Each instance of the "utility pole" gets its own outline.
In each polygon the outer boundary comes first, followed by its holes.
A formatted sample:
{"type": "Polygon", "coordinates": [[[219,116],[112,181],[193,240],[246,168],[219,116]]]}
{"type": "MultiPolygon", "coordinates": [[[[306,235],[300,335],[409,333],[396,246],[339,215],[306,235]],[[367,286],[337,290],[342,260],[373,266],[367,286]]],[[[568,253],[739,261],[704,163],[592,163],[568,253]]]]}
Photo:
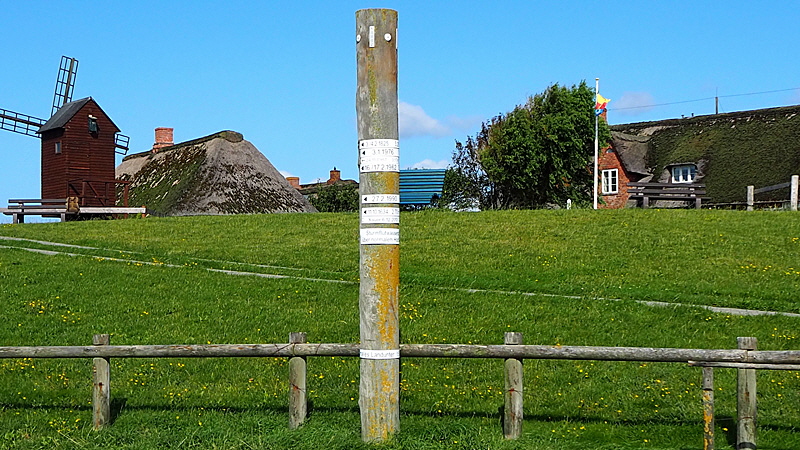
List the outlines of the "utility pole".
{"type": "Polygon", "coordinates": [[[399,429],[399,372],[400,366],[398,305],[399,301],[399,155],[397,68],[397,11],[386,9],[364,9],[356,12],[357,83],[356,102],[360,182],[360,282],[359,303],[360,325],[360,376],[359,399],[363,441],[380,443],[389,440],[399,429]]]}

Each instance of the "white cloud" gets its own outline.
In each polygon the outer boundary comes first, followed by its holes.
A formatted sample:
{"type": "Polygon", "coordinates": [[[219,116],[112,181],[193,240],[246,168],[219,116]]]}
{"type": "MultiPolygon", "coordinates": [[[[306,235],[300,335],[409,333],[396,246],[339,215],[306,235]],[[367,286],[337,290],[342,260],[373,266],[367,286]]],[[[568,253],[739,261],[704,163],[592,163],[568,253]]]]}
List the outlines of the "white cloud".
{"type": "Polygon", "coordinates": [[[448,167],[450,163],[449,161],[445,160],[438,161],[434,161],[430,159],[425,159],[412,165],[409,169],[444,169],[448,167]]]}
{"type": "Polygon", "coordinates": [[[431,117],[419,106],[410,104],[400,101],[398,104],[398,111],[399,133],[401,138],[406,138],[418,136],[426,136],[440,138],[451,134],[451,129],[440,122],[440,121],[431,117]]]}
{"type": "Polygon", "coordinates": [[[655,104],[655,100],[651,94],[646,92],[624,92],[620,98],[610,103],[609,108],[615,112],[613,113],[628,116],[635,116],[652,110],[655,104]]]}
{"type": "Polygon", "coordinates": [[[464,117],[452,116],[448,116],[445,120],[448,125],[452,128],[460,131],[473,132],[478,129],[480,124],[486,119],[480,116],[470,116],[464,117]]]}

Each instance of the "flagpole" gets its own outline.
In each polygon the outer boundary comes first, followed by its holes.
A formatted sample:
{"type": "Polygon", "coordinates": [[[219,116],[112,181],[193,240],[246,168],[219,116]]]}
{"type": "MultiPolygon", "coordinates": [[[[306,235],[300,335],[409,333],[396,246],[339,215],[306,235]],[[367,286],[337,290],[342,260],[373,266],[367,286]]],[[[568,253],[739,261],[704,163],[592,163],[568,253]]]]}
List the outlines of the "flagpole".
{"type": "MultiPolygon", "coordinates": [[[[595,129],[594,152],[594,168],[593,175],[594,179],[593,190],[593,209],[598,210],[598,135],[599,131],[598,124],[598,116],[595,112],[595,129]]],[[[599,78],[596,78],[595,97],[596,104],[598,100],[599,86],[599,78]]]]}

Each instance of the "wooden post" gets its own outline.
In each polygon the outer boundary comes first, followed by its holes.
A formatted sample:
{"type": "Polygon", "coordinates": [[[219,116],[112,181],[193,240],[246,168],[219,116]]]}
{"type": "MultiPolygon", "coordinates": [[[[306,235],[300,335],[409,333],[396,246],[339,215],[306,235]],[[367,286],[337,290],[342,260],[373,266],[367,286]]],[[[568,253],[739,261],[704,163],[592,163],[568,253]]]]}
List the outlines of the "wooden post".
{"type": "MultiPolygon", "coordinates": [[[[757,407],[756,400],[756,369],[737,369],[738,374],[737,379],[737,443],[736,450],[749,449],[756,449],[756,443],[757,407]]],[[[757,350],[757,339],[754,337],[739,337],[737,340],[739,349],[748,350],[757,350]]],[[[745,362],[751,362],[749,356],[745,362]]]]}
{"type": "MultiPolygon", "coordinates": [[[[93,399],[92,403],[93,407],[93,426],[96,431],[100,429],[111,422],[110,401],[110,364],[108,358],[93,358],[93,399]]],[[[95,334],[93,337],[93,345],[97,346],[110,344],[110,334],[95,334]]]]}
{"type": "Polygon", "coordinates": [[[747,187],[747,211],[753,211],[754,209],[754,186],[750,185],[748,186],[747,187]]]}
{"type": "MultiPolygon", "coordinates": [[[[289,429],[294,430],[302,425],[307,415],[307,392],[306,388],[307,372],[307,365],[305,357],[295,356],[289,359],[289,429]]],[[[289,338],[289,344],[302,344],[306,343],[306,332],[291,332],[289,338]]]]}
{"type": "Polygon", "coordinates": [[[356,12],[357,83],[356,102],[360,182],[360,287],[359,300],[361,357],[359,403],[361,413],[362,439],[366,442],[383,442],[399,430],[399,319],[398,315],[399,295],[399,153],[397,71],[397,11],[386,9],[364,9],[356,12]]]}
{"type": "Polygon", "coordinates": [[[715,426],[714,405],[714,369],[711,367],[702,367],[702,391],[703,413],[704,432],[703,437],[703,450],[714,450],[715,446],[714,437],[715,426]]]}
{"type": "Polygon", "coordinates": [[[790,211],[798,211],[798,184],[800,184],[800,176],[796,175],[792,175],[790,183],[790,211]]]}
{"type": "MultiPolygon", "coordinates": [[[[523,415],[523,365],[522,360],[508,357],[505,361],[505,372],[504,411],[503,430],[505,439],[517,439],[521,436],[523,415]]],[[[514,332],[506,332],[504,338],[504,345],[520,345],[524,342],[522,333],[514,332]]]]}

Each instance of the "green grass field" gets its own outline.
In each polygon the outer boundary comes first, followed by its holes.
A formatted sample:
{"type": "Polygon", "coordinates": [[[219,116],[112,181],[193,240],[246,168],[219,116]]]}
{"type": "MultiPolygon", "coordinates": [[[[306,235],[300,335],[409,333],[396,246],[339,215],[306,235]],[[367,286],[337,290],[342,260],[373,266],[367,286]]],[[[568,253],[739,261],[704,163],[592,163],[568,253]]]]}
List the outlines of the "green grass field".
{"type": "MultiPolygon", "coordinates": [[[[707,305],[800,313],[800,216],[787,212],[683,211],[650,210],[574,211],[433,212],[403,213],[401,220],[401,342],[502,344],[504,331],[520,331],[528,344],[734,348],[737,336],[757,336],[760,349],[798,349],[800,318],[781,316],[744,317],[715,313],[689,305],[707,305]],[[651,307],[635,300],[665,301],[686,306],[651,307]]],[[[358,216],[354,214],[291,214],[56,223],[0,226],[0,236],[23,239],[1,239],[0,260],[0,285],[5,325],[0,328],[0,345],[89,345],[94,333],[111,333],[112,344],[284,343],[291,331],[306,331],[310,342],[358,342],[358,216]],[[208,269],[280,275],[287,278],[230,275],[208,269]],[[21,248],[61,252],[57,254],[34,253],[21,248]],[[56,246],[35,240],[89,248],[56,246]]],[[[98,433],[91,429],[91,360],[0,360],[0,448],[92,448],[137,449],[176,448],[369,448],[360,441],[357,358],[310,358],[308,387],[312,413],[300,431],[287,431],[287,362],[284,358],[226,359],[112,359],[112,392],[116,422],[98,433]]],[[[502,360],[404,359],[402,363],[401,431],[386,448],[419,449],[451,448],[534,449],[639,448],[702,449],[700,369],[683,365],[570,361],[525,361],[525,433],[518,442],[503,441],[500,423],[503,382],[502,360]]],[[[800,372],[759,371],[759,449],[800,449],[800,372]]],[[[734,369],[717,369],[717,448],[733,448],[736,409],[734,369]]]]}

